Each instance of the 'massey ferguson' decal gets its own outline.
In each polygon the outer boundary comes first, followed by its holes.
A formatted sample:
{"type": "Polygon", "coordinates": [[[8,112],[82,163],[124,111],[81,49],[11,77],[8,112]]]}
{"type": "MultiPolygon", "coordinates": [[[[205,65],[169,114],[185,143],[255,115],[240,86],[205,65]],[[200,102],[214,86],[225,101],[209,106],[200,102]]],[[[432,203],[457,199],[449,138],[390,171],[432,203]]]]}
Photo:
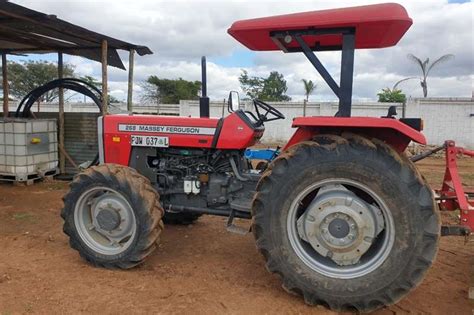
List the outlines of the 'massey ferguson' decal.
{"type": "Polygon", "coordinates": [[[140,132],[159,133],[182,134],[207,135],[214,135],[216,128],[202,127],[180,126],[170,126],[152,125],[130,124],[118,124],[118,131],[133,132],[140,132]]]}

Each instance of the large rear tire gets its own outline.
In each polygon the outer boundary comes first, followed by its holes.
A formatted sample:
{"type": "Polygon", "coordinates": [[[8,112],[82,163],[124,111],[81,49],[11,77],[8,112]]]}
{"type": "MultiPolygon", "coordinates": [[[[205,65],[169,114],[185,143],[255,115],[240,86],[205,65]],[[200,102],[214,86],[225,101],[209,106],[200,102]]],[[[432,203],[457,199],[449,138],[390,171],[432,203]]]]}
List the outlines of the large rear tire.
{"type": "Polygon", "coordinates": [[[150,184],[149,180],[131,168],[112,164],[103,164],[105,165],[94,166],[77,175],[70,185],[70,191],[63,197],[64,205],[61,215],[64,220],[63,230],[69,237],[70,246],[78,252],[87,261],[95,266],[126,269],[131,268],[143,262],[154,250],[164,226],[161,220],[163,214],[163,210],[159,202],[159,196],[150,184]]]}
{"type": "Polygon", "coordinates": [[[301,294],[309,305],[321,304],[335,311],[349,311],[368,312],[395,303],[421,282],[425,273],[435,259],[440,231],[440,220],[432,193],[426,182],[408,159],[380,141],[367,139],[357,135],[347,134],[342,136],[330,135],[317,136],[314,141],[297,144],[282,154],[271,164],[259,182],[253,204],[253,231],[258,249],[265,257],[267,270],[281,275],[284,288],[290,292],[301,294]]]}

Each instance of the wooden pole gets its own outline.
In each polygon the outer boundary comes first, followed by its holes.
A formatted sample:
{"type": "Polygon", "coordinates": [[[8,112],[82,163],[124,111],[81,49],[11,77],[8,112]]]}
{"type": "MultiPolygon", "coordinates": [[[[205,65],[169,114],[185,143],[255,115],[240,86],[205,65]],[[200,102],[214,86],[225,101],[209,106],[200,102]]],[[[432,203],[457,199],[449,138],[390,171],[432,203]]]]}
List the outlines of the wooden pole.
{"type": "Polygon", "coordinates": [[[131,48],[129,55],[129,63],[128,84],[127,105],[127,111],[131,113],[132,111],[133,113],[133,82],[134,62],[134,56],[135,50],[131,48]]]}
{"type": "MultiPolygon", "coordinates": [[[[64,152],[63,154],[64,146],[65,129],[64,127],[65,123],[64,114],[64,89],[60,86],[58,95],[59,99],[59,112],[58,117],[59,139],[59,147],[63,149],[63,150],[59,150],[59,166],[61,174],[65,174],[65,166],[66,158],[64,152]]],[[[63,69],[63,55],[60,51],[58,54],[58,79],[62,79],[64,74],[63,69]]]]}
{"type": "Polygon", "coordinates": [[[67,152],[63,147],[59,147],[60,153],[61,151],[63,155],[67,158],[69,162],[75,169],[79,169],[79,167],[67,152]]]}
{"type": "Polygon", "coordinates": [[[7,62],[6,53],[2,53],[2,67],[3,87],[3,116],[4,118],[8,117],[9,113],[9,92],[8,79],[7,62]]]}
{"type": "Polygon", "coordinates": [[[108,45],[107,40],[102,40],[101,49],[102,74],[102,94],[103,98],[102,103],[103,114],[106,115],[108,114],[108,91],[107,80],[108,82],[107,74],[108,52],[108,45]]]}

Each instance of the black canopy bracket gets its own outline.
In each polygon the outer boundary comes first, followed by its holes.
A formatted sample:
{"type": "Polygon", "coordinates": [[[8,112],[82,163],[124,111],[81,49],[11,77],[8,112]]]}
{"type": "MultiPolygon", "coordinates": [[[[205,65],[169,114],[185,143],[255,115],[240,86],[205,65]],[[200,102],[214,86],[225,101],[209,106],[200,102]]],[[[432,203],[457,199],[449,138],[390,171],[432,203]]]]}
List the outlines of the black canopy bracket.
{"type": "Polygon", "coordinates": [[[344,117],[351,117],[353,78],[354,62],[355,40],[355,28],[349,27],[347,28],[336,28],[316,29],[281,31],[270,32],[270,36],[274,42],[280,49],[286,53],[297,52],[302,52],[311,63],[339,99],[339,109],[335,116],[344,117]],[[334,79],[324,66],[316,55],[314,51],[334,51],[341,50],[341,62],[340,81],[338,85],[334,79]],[[321,46],[319,42],[315,42],[311,48],[303,38],[303,36],[314,36],[316,35],[338,35],[342,36],[342,45],[321,46]],[[298,43],[298,47],[288,46],[294,40],[298,43]]]}

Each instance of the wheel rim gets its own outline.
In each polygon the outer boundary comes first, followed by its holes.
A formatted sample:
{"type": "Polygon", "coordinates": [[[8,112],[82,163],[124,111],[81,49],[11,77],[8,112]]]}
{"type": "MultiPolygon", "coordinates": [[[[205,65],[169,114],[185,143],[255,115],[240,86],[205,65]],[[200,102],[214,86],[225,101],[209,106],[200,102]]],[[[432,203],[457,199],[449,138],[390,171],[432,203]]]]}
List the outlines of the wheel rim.
{"type": "Polygon", "coordinates": [[[90,189],[83,193],[75,205],[74,220],[76,229],[82,241],[91,249],[98,253],[105,255],[117,255],[127,250],[133,241],[136,233],[136,218],[132,207],[125,197],[117,191],[108,187],[98,186],[90,189]]]}
{"type": "Polygon", "coordinates": [[[290,206],[287,219],[287,228],[288,236],[291,246],[297,255],[308,267],[319,273],[332,278],[349,279],[363,276],[377,269],[388,257],[394,242],[395,231],[392,214],[381,198],[372,190],[365,185],[352,180],[339,178],[321,181],[310,185],[297,196],[290,206]]]}

